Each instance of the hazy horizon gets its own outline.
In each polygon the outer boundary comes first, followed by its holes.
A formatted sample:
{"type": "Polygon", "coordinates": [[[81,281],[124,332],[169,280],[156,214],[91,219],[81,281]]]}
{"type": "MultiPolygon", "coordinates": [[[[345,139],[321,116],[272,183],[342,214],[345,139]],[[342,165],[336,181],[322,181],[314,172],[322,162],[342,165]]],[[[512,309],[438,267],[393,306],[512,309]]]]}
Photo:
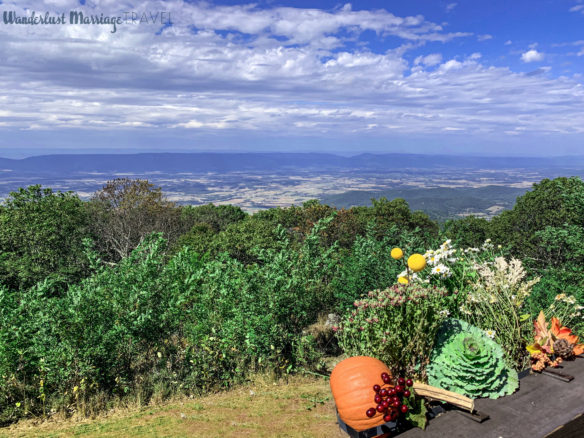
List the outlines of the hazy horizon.
{"type": "Polygon", "coordinates": [[[311,151],[287,150],[265,151],[248,150],[244,151],[232,150],[203,150],[199,151],[185,150],[166,150],[162,149],[142,150],[127,149],[123,150],[111,150],[97,149],[75,150],[60,149],[52,150],[42,150],[34,149],[32,150],[16,150],[12,151],[0,150],[0,159],[6,159],[19,160],[36,157],[58,155],[128,155],[151,154],[220,154],[225,155],[236,154],[326,154],[349,158],[365,154],[378,155],[418,155],[428,157],[434,156],[439,157],[444,156],[478,158],[525,159],[530,159],[532,158],[541,159],[584,158],[584,153],[577,154],[539,155],[492,155],[476,153],[435,153],[401,152],[361,151],[356,152],[340,151],[311,151]]]}

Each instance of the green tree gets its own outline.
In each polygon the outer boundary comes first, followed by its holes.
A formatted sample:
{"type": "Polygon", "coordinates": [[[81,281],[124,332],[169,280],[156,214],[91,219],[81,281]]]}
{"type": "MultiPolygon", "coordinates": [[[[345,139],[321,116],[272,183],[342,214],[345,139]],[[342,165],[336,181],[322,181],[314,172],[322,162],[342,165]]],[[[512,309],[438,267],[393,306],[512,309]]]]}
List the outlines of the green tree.
{"type": "Polygon", "coordinates": [[[79,197],[71,192],[54,192],[49,188],[42,188],[39,184],[10,193],[0,211],[0,281],[13,289],[27,288],[49,276],[57,278],[64,283],[75,282],[84,275],[86,267],[82,241],[88,234],[88,220],[83,204],[79,197]]]}
{"type": "Polygon", "coordinates": [[[184,206],[181,210],[181,218],[187,226],[189,230],[194,226],[205,224],[209,225],[211,230],[216,233],[225,229],[231,224],[244,220],[247,215],[240,207],[232,205],[219,205],[208,204],[199,206],[184,206]]]}
{"type": "Polygon", "coordinates": [[[584,274],[582,270],[584,259],[582,252],[584,245],[584,181],[576,177],[551,179],[545,179],[534,185],[532,190],[517,199],[516,204],[512,210],[504,212],[493,219],[490,225],[490,233],[493,241],[508,246],[512,255],[524,261],[532,274],[540,276],[542,280],[535,287],[529,302],[534,312],[551,304],[558,293],[566,293],[575,295],[581,304],[584,304],[584,294],[582,290],[584,283],[584,274]]]}
{"type": "Polygon", "coordinates": [[[494,241],[509,246],[512,254],[523,259],[530,266],[536,266],[543,267],[551,261],[546,258],[546,250],[541,244],[541,238],[535,234],[549,227],[562,227],[571,225],[584,226],[584,183],[580,178],[574,177],[569,178],[561,177],[553,180],[545,179],[533,185],[533,189],[517,199],[516,203],[513,209],[502,213],[491,221],[490,232],[494,241]]]}
{"type": "Polygon", "coordinates": [[[446,237],[451,239],[456,246],[461,247],[476,247],[481,246],[488,237],[489,229],[489,223],[486,219],[473,216],[468,216],[460,219],[447,220],[444,225],[443,231],[446,237]]]}

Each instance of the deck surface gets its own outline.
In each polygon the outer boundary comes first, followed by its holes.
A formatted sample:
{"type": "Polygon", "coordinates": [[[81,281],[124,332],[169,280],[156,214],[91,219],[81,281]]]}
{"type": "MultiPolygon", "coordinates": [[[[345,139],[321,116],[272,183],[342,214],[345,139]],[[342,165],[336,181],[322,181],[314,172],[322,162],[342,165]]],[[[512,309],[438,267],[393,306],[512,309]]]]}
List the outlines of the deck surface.
{"type": "Polygon", "coordinates": [[[430,421],[426,430],[412,429],[398,436],[405,438],[431,438],[436,437],[459,438],[530,438],[545,437],[555,431],[549,438],[558,438],[565,436],[584,438],[584,425],[579,417],[584,413],[584,359],[579,358],[574,361],[564,362],[563,367],[558,369],[562,373],[571,375],[576,378],[569,383],[541,374],[532,374],[520,380],[520,390],[514,394],[497,400],[485,399],[476,399],[475,406],[478,411],[488,414],[490,418],[481,424],[465,417],[454,411],[450,411],[430,421]],[[565,431],[559,428],[565,425],[565,431]]]}

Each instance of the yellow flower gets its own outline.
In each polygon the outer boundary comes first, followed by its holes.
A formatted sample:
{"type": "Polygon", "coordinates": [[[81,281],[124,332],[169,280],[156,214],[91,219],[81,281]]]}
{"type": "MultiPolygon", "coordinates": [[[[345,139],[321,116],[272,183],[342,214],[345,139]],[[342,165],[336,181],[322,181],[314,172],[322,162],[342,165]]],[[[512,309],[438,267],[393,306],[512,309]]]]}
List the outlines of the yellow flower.
{"type": "Polygon", "coordinates": [[[402,249],[396,247],[391,250],[391,257],[396,260],[399,260],[403,258],[403,253],[402,249]]]}
{"type": "Polygon", "coordinates": [[[408,279],[405,277],[402,276],[398,278],[398,283],[406,285],[409,283],[408,279]]]}
{"type": "Polygon", "coordinates": [[[426,260],[423,255],[419,254],[413,254],[408,258],[407,263],[410,269],[415,272],[419,272],[420,271],[426,267],[426,260]]]}

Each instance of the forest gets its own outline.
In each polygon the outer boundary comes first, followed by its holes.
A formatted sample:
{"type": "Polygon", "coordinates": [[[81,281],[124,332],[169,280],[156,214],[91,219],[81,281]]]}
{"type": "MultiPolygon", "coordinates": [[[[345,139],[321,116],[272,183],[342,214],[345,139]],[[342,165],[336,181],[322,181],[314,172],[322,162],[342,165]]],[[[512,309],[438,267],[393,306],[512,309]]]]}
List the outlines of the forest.
{"type": "Polygon", "coordinates": [[[582,337],[584,330],[584,181],[577,177],[542,180],[517,199],[513,207],[488,220],[471,216],[439,223],[419,211],[412,211],[404,199],[376,199],[371,206],[338,209],[313,201],[286,208],[274,208],[250,214],[232,205],[179,206],[169,201],[161,190],[145,180],[113,179],[86,202],[70,191],[65,193],[34,185],[11,193],[0,207],[0,424],[6,425],[27,417],[49,417],[57,413],[91,415],[107,410],[116,400],[131,399],[143,404],[177,395],[198,395],[244,383],[252,373],[270,372],[276,375],[307,372],[327,375],[326,356],[365,354],[385,359],[401,372],[425,380],[427,355],[438,327],[448,315],[478,326],[503,347],[508,366],[521,370],[530,362],[526,346],[532,342],[533,322],[542,311],[547,319],[555,316],[582,337]],[[424,267],[412,275],[401,257],[417,253],[424,256],[424,267]]]}

